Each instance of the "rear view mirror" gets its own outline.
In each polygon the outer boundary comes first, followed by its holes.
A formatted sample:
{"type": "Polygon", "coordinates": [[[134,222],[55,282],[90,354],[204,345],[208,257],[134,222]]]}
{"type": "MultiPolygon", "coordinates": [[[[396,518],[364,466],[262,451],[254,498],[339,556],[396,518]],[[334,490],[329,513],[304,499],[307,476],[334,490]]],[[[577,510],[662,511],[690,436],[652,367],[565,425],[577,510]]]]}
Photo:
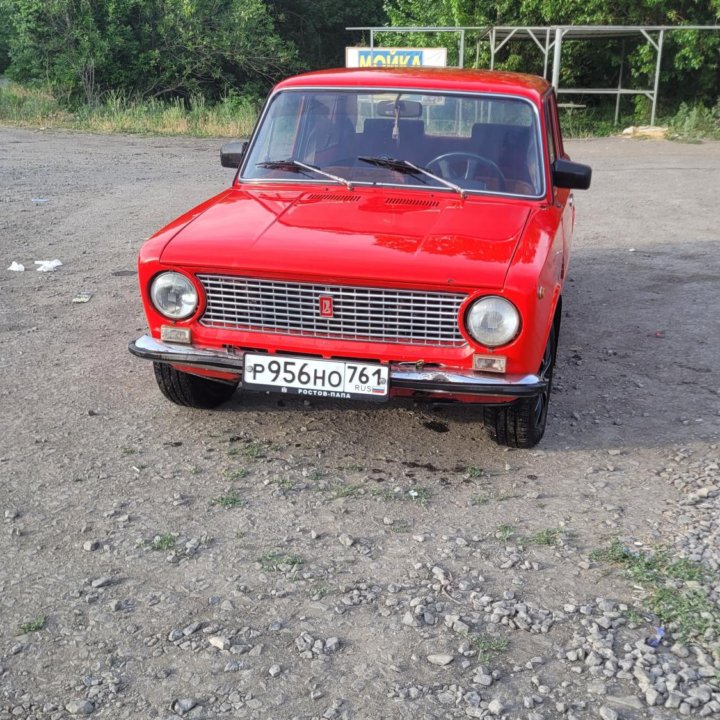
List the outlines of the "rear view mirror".
{"type": "Polygon", "coordinates": [[[230,142],[222,146],[221,151],[221,165],[227,168],[238,169],[244,157],[248,144],[248,140],[242,140],[230,142]]]}
{"type": "Polygon", "coordinates": [[[556,187],[572,189],[589,189],[591,182],[592,170],[589,166],[563,159],[558,158],[553,165],[553,181],[556,187]]]}
{"type": "Polygon", "coordinates": [[[418,118],[422,116],[422,103],[414,101],[399,100],[397,101],[382,101],[377,104],[376,110],[379,117],[390,118],[394,118],[397,112],[399,118],[418,118]]]}

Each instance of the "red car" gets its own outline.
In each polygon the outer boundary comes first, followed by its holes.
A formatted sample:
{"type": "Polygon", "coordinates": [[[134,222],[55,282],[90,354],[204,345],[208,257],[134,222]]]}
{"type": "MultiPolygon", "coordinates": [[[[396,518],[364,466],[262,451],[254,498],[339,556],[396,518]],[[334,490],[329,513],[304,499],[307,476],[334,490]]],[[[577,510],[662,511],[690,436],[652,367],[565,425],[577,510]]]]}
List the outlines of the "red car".
{"type": "Polygon", "coordinates": [[[139,258],[139,281],[150,333],[129,344],[131,353],[154,362],[155,377],[164,396],[180,405],[208,408],[228,400],[237,389],[339,399],[384,401],[396,396],[479,403],[485,422],[498,444],[532,448],[544,434],[574,219],[573,190],[590,187],[591,168],[570,161],[564,151],[554,91],[542,78],[512,73],[448,69],[340,69],[305,74],[282,81],[271,93],[249,142],[229,143],[221,152],[222,165],[238,169],[232,186],[169,224],[143,244],[139,258]]]}

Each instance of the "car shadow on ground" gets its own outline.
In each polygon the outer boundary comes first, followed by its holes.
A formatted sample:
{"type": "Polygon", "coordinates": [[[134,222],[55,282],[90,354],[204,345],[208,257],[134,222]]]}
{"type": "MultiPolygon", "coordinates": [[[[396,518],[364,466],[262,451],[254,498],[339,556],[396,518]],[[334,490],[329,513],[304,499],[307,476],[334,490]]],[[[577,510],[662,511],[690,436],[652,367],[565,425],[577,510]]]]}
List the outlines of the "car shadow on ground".
{"type": "MultiPolygon", "coordinates": [[[[563,320],[548,430],[539,448],[545,450],[660,447],[667,444],[709,440],[720,435],[720,362],[716,338],[720,336],[720,284],[711,269],[716,261],[717,243],[710,240],[685,244],[659,245],[633,252],[626,249],[579,248],[575,253],[565,293],[563,320]]],[[[417,403],[411,400],[395,400],[387,405],[316,400],[247,394],[226,405],[226,411],[238,412],[238,403],[256,413],[285,415],[276,422],[296,424],[313,417],[345,427],[356,442],[363,442],[363,430],[380,411],[387,440],[401,445],[404,433],[417,429],[427,433],[427,442],[442,448],[456,432],[477,442],[481,437],[482,411],[479,407],[417,403]]],[[[482,446],[491,451],[490,440],[482,446]]]]}

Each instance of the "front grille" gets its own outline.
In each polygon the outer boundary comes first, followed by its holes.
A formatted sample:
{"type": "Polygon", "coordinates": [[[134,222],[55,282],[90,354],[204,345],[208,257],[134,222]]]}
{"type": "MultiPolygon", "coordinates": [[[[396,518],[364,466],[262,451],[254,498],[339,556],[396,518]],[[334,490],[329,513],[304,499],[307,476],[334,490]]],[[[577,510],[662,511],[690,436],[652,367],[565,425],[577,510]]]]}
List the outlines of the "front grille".
{"type": "Polygon", "coordinates": [[[458,327],[458,311],[466,296],[462,294],[283,282],[239,277],[201,274],[197,276],[206,291],[207,305],[200,322],[208,327],[365,341],[458,347],[467,344],[458,327]],[[322,317],[320,308],[321,298],[332,297],[332,317],[322,317]]]}

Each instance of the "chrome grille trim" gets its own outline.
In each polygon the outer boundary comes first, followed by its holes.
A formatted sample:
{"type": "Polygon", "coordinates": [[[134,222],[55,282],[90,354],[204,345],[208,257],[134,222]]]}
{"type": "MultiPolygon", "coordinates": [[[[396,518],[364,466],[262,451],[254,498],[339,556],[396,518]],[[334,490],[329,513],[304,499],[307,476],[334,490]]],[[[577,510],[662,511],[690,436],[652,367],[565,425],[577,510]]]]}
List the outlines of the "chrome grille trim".
{"type": "Polygon", "coordinates": [[[449,347],[461,347],[467,344],[458,327],[458,311],[466,298],[466,294],[288,282],[220,275],[200,274],[198,278],[206,292],[206,308],[199,322],[206,327],[363,341],[449,347]],[[320,310],[320,296],[332,296],[334,317],[321,317],[320,310]]]}

